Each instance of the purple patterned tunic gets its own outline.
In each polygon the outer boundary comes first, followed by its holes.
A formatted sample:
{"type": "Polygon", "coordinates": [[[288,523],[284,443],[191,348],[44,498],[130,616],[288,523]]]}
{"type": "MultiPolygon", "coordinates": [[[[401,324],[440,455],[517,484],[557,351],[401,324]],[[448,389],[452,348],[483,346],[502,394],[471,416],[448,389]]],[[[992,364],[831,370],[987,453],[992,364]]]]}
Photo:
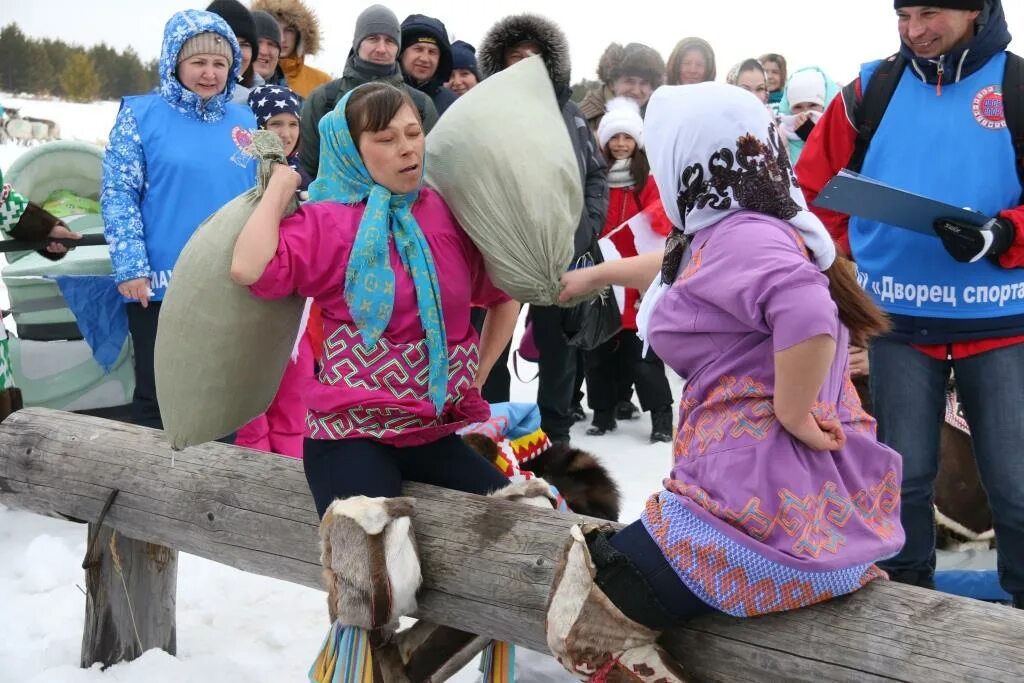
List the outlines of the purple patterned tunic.
{"type": "Polygon", "coordinates": [[[899,518],[901,456],[877,441],[874,421],[862,408],[848,373],[848,331],[841,325],[824,276],[810,260],[798,235],[787,222],[743,210],[694,235],[689,263],[655,308],[648,333],[653,350],[688,381],[681,402],[672,473],[663,491],[649,499],[642,521],[686,586],[712,607],[736,616],[749,616],[797,608],[856,590],[872,579],[886,577],[873,563],[896,554],[905,540],[899,518]],[[848,441],[839,452],[815,452],[794,438],[778,423],[773,410],[774,354],[823,333],[835,338],[838,350],[813,412],[841,420],[848,441]]]}

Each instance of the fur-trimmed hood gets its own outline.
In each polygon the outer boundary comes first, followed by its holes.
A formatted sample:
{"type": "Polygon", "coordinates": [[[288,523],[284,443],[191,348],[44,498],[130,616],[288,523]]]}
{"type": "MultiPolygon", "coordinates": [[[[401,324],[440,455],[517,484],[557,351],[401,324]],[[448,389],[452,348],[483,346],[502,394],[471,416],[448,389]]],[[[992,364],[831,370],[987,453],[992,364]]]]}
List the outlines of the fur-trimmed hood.
{"type": "Polygon", "coordinates": [[[630,43],[624,46],[618,43],[613,43],[608,46],[600,59],[597,71],[598,77],[605,85],[610,86],[621,76],[626,75],[641,76],[650,81],[653,88],[659,87],[664,83],[665,75],[665,63],[662,57],[655,49],[640,43],[630,43]]]}
{"type": "Polygon", "coordinates": [[[159,93],[166,102],[184,116],[206,122],[217,121],[223,118],[237,81],[241,62],[241,52],[234,33],[224,19],[214,13],[192,9],[181,11],[173,15],[165,25],[163,42],[159,64],[159,93]],[[178,55],[185,43],[194,36],[209,32],[216,33],[225,39],[230,45],[233,57],[224,91],[206,100],[184,87],[177,77],[178,55]]]}
{"type": "Polygon", "coordinates": [[[320,30],[320,24],[315,12],[301,0],[254,0],[251,7],[251,11],[264,11],[270,13],[284,26],[293,26],[297,29],[299,36],[296,52],[297,56],[315,55],[319,52],[321,39],[320,30]]]}
{"type": "Polygon", "coordinates": [[[571,80],[571,66],[568,41],[565,34],[559,26],[547,18],[533,14],[519,14],[505,17],[493,25],[486,34],[477,53],[481,75],[486,78],[504,69],[504,51],[526,41],[537,42],[542,48],[542,57],[556,90],[560,87],[568,88],[571,80]]]}
{"type": "Polygon", "coordinates": [[[681,40],[674,48],[667,62],[667,84],[672,85],[680,85],[680,70],[685,56],[688,51],[695,49],[700,51],[705,57],[706,66],[704,81],[712,81],[716,80],[717,70],[715,56],[712,46],[704,39],[696,37],[688,37],[681,40]]]}

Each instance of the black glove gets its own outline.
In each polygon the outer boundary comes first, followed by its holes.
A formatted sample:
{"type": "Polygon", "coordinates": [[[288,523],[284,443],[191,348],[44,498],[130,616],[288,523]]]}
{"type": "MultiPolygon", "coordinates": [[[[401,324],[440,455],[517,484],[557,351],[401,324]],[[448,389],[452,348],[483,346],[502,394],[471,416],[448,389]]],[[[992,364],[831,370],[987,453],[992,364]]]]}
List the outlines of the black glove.
{"type": "Polygon", "coordinates": [[[1016,232],[1014,224],[1009,220],[997,217],[980,227],[970,225],[954,219],[938,219],[933,223],[933,228],[942,241],[946,250],[956,261],[964,263],[973,263],[985,257],[995,260],[1013,244],[1016,232]]]}
{"type": "Polygon", "coordinates": [[[816,124],[809,116],[802,125],[794,131],[801,140],[805,142],[809,139],[811,133],[814,129],[816,124]]]}

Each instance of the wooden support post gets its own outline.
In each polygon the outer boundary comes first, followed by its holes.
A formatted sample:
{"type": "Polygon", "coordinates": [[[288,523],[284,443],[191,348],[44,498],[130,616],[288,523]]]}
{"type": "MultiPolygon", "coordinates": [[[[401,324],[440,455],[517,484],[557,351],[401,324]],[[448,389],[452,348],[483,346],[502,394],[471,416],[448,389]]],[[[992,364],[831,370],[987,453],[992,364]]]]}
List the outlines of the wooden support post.
{"type": "Polygon", "coordinates": [[[177,551],[167,547],[133,539],[119,533],[110,527],[89,524],[89,538],[94,540],[95,550],[87,560],[86,575],[86,612],[81,654],[81,666],[86,669],[98,661],[106,667],[119,662],[134,660],[148,649],[159,648],[171,654],[176,654],[175,606],[176,602],[177,551]]]}

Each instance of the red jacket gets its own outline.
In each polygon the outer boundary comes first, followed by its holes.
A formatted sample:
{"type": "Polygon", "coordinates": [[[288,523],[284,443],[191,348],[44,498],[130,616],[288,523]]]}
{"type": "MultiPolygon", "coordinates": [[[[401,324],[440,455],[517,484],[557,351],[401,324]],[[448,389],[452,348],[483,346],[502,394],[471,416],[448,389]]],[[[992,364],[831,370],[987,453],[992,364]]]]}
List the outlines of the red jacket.
{"type": "MultiPolygon", "coordinates": [[[[848,111],[849,90],[844,90],[843,96],[834,98],[822,118],[812,131],[796,166],[796,173],[809,207],[823,222],[833,238],[840,253],[855,260],[855,255],[851,254],[848,236],[848,216],[814,206],[813,202],[820,192],[835,175],[846,166],[853,154],[857,136],[852,111],[848,111]]],[[[933,345],[914,345],[918,349],[936,359],[944,359],[950,354],[957,359],[1024,342],[1024,336],[933,345]]],[[[1000,217],[1010,220],[1016,228],[1016,237],[1010,249],[998,258],[1002,268],[1024,268],[1024,205],[1000,212],[1000,217]]],[[[860,103],[862,96],[861,86],[858,78],[852,86],[856,103],[860,103]]]]}
{"type": "MultiPolygon", "coordinates": [[[[599,237],[604,237],[610,232],[638,214],[643,210],[654,205],[661,207],[659,192],[653,176],[649,177],[643,189],[638,192],[635,186],[623,188],[610,188],[608,210],[605,224],[599,237]]],[[[635,289],[626,289],[624,310],[622,312],[622,325],[624,329],[637,330],[636,316],[640,293],[635,289]]],[[[671,231],[671,223],[663,209],[656,208],[653,213],[651,224],[652,229],[662,235],[668,235],[671,231]]]]}

